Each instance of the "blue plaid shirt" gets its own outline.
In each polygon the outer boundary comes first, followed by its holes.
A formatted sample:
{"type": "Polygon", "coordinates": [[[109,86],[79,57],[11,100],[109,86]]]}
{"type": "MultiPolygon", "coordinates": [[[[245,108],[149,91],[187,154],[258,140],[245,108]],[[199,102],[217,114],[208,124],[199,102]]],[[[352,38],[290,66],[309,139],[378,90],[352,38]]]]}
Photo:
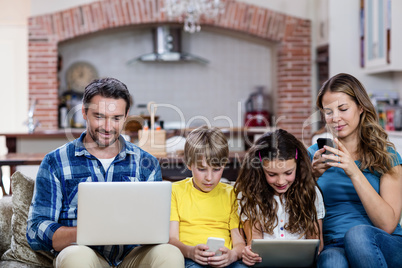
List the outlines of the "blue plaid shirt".
{"type": "MultiPolygon", "coordinates": [[[[32,249],[50,251],[56,254],[52,247],[52,238],[55,231],[62,226],[73,227],[77,225],[77,199],[78,183],[87,181],[98,182],[121,181],[161,181],[162,177],[158,160],[138,147],[126,141],[120,136],[120,141],[123,146],[121,150],[107,170],[104,169],[100,161],[85,149],[83,142],[86,132],[84,132],[81,137],[47,154],[41,164],[37,175],[33,197],[28,216],[27,231],[27,240],[32,249]]],[[[111,265],[118,265],[124,258],[136,245],[115,245],[111,246],[96,246],[92,248],[102,255],[111,265]]]]}

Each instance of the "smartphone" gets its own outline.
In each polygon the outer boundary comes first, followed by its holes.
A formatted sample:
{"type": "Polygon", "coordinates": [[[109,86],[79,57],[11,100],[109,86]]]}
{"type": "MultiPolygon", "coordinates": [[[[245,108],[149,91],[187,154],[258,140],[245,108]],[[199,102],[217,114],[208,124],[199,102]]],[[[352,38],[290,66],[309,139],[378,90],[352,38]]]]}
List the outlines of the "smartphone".
{"type": "MultiPolygon", "coordinates": [[[[328,138],[319,138],[318,137],[317,142],[319,149],[321,149],[325,146],[324,145],[334,148],[336,148],[336,146],[332,139],[328,138]]],[[[325,150],[324,154],[330,155],[328,154],[333,154],[333,153],[327,150],[325,150]]],[[[329,161],[333,161],[331,160],[326,160],[326,162],[329,161]]]]}
{"type": "Polygon", "coordinates": [[[222,238],[210,237],[207,240],[207,246],[210,248],[206,251],[211,252],[215,252],[215,256],[219,256],[223,254],[222,253],[219,249],[223,247],[224,247],[225,243],[225,239],[222,238]]]}
{"type": "MultiPolygon", "coordinates": [[[[332,139],[328,138],[319,138],[318,137],[317,142],[319,149],[321,149],[325,146],[324,145],[331,147],[336,148],[334,143],[332,139]]],[[[330,154],[331,152],[324,151],[326,152],[324,153],[330,154]]]]}

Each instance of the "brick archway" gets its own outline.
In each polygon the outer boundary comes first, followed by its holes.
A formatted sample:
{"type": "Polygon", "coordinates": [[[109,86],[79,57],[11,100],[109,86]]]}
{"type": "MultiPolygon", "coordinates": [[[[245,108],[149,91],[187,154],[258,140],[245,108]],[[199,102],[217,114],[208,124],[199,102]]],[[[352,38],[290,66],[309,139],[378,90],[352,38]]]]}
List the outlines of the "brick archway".
{"type": "MultiPolygon", "coordinates": [[[[40,99],[36,114],[41,123],[41,129],[58,129],[58,117],[57,52],[59,42],[99,31],[126,26],[177,22],[168,19],[162,11],[163,0],[104,0],[58,12],[29,18],[29,98],[40,99]]],[[[232,1],[227,1],[226,12],[215,21],[202,21],[202,25],[206,25],[249,35],[277,43],[276,83],[277,87],[276,98],[277,107],[276,118],[280,119],[277,126],[284,128],[294,134],[299,138],[310,137],[311,133],[310,125],[303,130],[303,122],[310,116],[311,108],[311,21],[290,16],[267,9],[244,3],[232,1]]]]}

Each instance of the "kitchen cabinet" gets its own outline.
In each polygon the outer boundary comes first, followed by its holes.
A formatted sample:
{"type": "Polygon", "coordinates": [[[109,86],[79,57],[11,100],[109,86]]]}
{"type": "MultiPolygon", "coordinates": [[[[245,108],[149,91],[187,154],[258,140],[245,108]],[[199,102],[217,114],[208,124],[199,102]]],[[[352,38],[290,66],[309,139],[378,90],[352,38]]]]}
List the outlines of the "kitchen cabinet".
{"type": "Polygon", "coordinates": [[[400,16],[402,9],[402,1],[398,0],[361,0],[361,26],[360,30],[361,54],[361,65],[364,69],[366,73],[371,74],[389,72],[402,71],[402,16],[400,16]]]}
{"type": "Polygon", "coordinates": [[[37,131],[33,133],[0,133],[0,136],[5,136],[6,140],[6,145],[9,153],[47,153],[61,146],[66,143],[79,137],[84,130],[85,129],[65,129],[61,130],[55,130],[37,131]]]}

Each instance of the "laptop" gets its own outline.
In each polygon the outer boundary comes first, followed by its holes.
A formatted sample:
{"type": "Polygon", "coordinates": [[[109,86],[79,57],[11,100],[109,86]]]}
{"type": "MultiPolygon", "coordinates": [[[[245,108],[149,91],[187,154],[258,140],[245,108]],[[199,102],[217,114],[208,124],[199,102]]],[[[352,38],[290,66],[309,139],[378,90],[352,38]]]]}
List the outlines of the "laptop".
{"type": "Polygon", "coordinates": [[[315,262],[319,248],[320,240],[318,239],[283,240],[275,240],[253,239],[251,247],[253,252],[258,253],[262,259],[262,263],[256,263],[254,267],[311,267],[315,262]]]}
{"type": "Polygon", "coordinates": [[[83,182],[78,185],[77,237],[77,244],[82,245],[116,245],[139,244],[154,244],[167,243],[169,239],[169,235],[171,196],[171,182],[83,182]]]}

